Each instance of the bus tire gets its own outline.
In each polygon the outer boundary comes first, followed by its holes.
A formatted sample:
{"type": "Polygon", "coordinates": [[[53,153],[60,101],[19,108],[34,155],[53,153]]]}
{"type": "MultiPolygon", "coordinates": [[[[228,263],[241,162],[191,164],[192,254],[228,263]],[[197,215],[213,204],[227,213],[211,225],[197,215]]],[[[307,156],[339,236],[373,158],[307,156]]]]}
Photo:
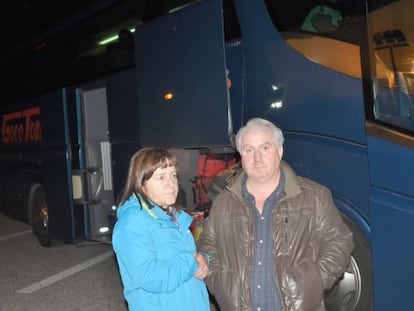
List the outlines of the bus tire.
{"type": "Polygon", "coordinates": [[[345,222],[353,233],[354,248],[350,262],[346,271],[341,279],[330,290],[325,293],[325,303],[327,311],[373,311],[373,296],[372,273],[372,266],[370,246],[362,232],[359,229],[349,218],[344,215],[342,215],[345,222]]]}
{"type": "Polygon", "coordinates": [[[49,216],[49,212],[47,204],[46,194],[44,188],[40,187],[35,190],[33,197],[32,206],[32,229],[34,234],[37,238],[40,244],[45,247],[49,247],[53,241],[50,231],[49,216]]]}

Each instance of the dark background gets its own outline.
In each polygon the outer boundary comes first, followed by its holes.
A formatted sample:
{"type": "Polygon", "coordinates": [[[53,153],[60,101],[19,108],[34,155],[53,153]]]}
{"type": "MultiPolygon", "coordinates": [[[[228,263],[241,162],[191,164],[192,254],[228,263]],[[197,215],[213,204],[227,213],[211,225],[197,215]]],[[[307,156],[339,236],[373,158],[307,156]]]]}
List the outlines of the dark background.
{"type": "MultiPolygon", "coordinates": [[[[7,3],[3,2],[3,6],[0,11],[0,19],[2,34],[0,44],[1,56],[16,48],[24,42],[35,40],[41,36],[57,30],[59,25],[64,27],[65,23],[70,25],[70,20],[74,20],[77,16],[79,17],[85,9],[95,7],[98,1],[85,0],[56,1],[46,0],[15,0],[7,3]]],[[[109,2],[107,1],[99,1],[100,2],[109,2]]]]}
{"type": "Polygon", "coordinates": [[[141,23],[166,13],[170,9],[191,0],[49,0],[17,0],[3,5],[0,11],[0,25],[2,32],[0,43],[0,106],[12,104],[55,89],[64,85],[69,86],[79,82],[91,80],[99,76],[122,68],[123,64],[114,66],[108,59],[109,46],[100,47],[96,44],[101,40],[119,33],[120,29],[129,29],[134,28],[141,23]]]}
{"type": "MultiPolygon", "coordinates": [[[[2,32],[0,43],[0,64],[9,55],[40,43],[44,39],[51,36],[65,29],[69,29],[80,22],[93,17],[93,15],[105,9],[116,6],[118,11],[123,7],[128,7],[129,14],[133,14],[143,20],[147,20],[153,17],[161,14],[163,10],[183,2],[188,2],[188,0],[17,0],[4,3],[0,9],[0,25],[2,32]]],[[[108,24],[112,23],[110,15],[108,16],[108,24]]],[[[114,16],[118,13],[114,12],[114,16]]]]}
{"type": "MultiPolygon", "coordinates": [[[[16,0],[1,6],[0,11],[0,25],[2,32],[0,43],[0,106],[19,103],[65,86],[69,87],[95,79],[134,66],[134,44],[131,30],[152,19],[197,1],[193,0],[16,0]],[[130,33],[117,41],[106,45],[97,44],[103,39],[120,34],[122,29],[130,33]]],[[[224,28],[226,40],[241,36],[231,0],[223,0],[224,12],[232,12],[224,17],[224,28]]]]}

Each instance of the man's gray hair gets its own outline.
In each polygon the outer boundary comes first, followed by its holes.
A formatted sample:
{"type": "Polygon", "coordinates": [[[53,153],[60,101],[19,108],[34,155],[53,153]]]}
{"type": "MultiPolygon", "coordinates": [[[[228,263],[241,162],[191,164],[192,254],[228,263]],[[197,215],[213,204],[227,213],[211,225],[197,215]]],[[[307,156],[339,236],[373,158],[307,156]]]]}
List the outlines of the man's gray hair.
{"type": "Polygon", "coordinates": [[[262,128],[266,128],[270,130],[275,144],[279,147],[283,147],[284,139],[283,133],[281,129],[271,122],[265,119],[261,118],[252,118],[242,127],[239,130],[236,136],[236,148],[238,152],[241,152],[241,145],[243,137],[245,133],[252,129],[262,128]]]}

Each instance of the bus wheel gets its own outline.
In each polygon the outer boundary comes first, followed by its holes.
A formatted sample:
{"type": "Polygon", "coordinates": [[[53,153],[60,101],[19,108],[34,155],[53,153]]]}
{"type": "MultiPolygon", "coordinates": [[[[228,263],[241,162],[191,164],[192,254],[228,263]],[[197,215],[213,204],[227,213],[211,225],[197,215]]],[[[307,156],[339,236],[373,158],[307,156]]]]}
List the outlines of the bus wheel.
{"type": "Polygon", "coordinates": [[[330,290],[325,293],[325,303],[327,311],[373,311],[373,305],[372,279],[371,260],[371,253],[369,245],[361,231],[347,217],[343,215],[345,221],[353,233],[353,239],[355,245],[350,262],[347,269],[341,279],[330,290]]]}
{"type": "Polygon", "coordinates": [[[45,192],[43,188],[38,188],[35,193],[33,199],[33,209],[32,226],[33,232],[42,246],[47,247],[51,245],[52,239],[49,228],[49,214],[47,205],[46,196],[45,192]]]}

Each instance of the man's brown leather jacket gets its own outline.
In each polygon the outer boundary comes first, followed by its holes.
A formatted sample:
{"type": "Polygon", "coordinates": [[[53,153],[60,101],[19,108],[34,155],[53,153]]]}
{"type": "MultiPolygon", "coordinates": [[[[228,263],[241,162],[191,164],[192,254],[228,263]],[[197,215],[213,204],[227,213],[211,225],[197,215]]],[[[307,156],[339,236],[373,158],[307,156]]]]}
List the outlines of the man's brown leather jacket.
{"type": "MultiPolygon", "coordinates": [[[[297,176],[287,164],[282,161],[281,165],[286,181],[283,195],[272,213],[274,227],[273,232],[273,255],[276,271],[268,271],[276,274],[279,290],[278,294],[284,311],[325,311],[323,299],[324,289],[329,289],[344,272],[348,264],[353,246],[352,233],[343,221],[333,202],[331,193],[327,188],[308,179],[297,176]]],[[[209,267],[210,271],[206,281],[209,290],[215,297],[222,311],[248,311],[251,307],[249,284],[255,240],[255,224],[252,211],[242,196],[242,185],[244,172],[241,172],[229,186],[216,197],[204,226],[198,245],[198,250],[210,254],[209,267]]]]}

